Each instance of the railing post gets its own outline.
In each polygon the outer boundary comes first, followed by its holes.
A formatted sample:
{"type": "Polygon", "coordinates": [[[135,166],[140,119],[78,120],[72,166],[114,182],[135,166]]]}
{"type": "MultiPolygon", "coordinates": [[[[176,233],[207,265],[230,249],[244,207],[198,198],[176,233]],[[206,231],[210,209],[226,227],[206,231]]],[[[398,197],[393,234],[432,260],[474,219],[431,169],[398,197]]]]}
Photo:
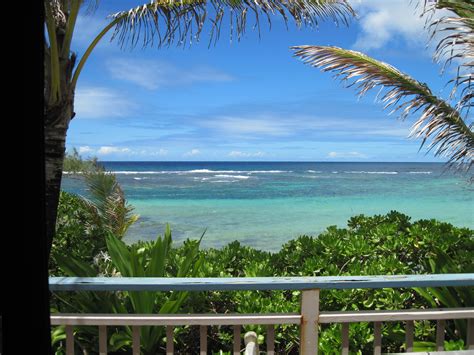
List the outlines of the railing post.
{"type": "Polygon", "coordinates": [[[381,329],[382,323],[380,322],[374,322],[374,355],[379,355],[381,354],[382,344],[382,334],[381,329]]]}
{"type": "Polygon", "coordinates": [[[349,323],[342,323],[341,328],[342,351],[342,355],[348,355],[349,353],[349,323]]]}
{"type": "Polygon", "coordinates": [[[140,346],[141,348],[140,341],[140,326],[132,326],[132,351],[133,355],[140,355],[140,346]]]}
{"type": "Polygon", "coordinates": [[[241,325],[235,325],[233,326],[234,334],[233,353],[233,355],[240,355],[241,345],[241,325]]]}
{"type": "Polygon", "coordinates": [[[107,328],[105,325],[101,325],[100,327],[99,325],[99,355],[107,355],[107,328]]]}
{"type": "Polygon", "coordinates": [[[200,355],[206,355],[207,353],[207,326],[200,325],[200,355]]]}
{"type": "Polygon", "coordinates": [[[466,344],[468,350],[474,350],[474,319],[472,318],[470,319],[468,319],[467,334],[466,344]]]}
{"type": "Polygon", "coordinates": [[[446,321],[443,319],[437,321],[436,330],[436,351],[444,351],[445,328],[446,321]]]}
{"type": "Polygon", "coordinates": [[[414,335],[414,321],[410,320],[409,319],[406,323],[405,332],[406,332],[405,339],[406,344],[405,348],[406,352],[411,352],[413,351],[414,335]]]}
{"type": "Polygon", "coordinates": [[[267,355],[274,355],[275,353],[275,328],[274,330],[275,325],[267,325],[267,334],[266,338],[267,350],[267,355]]]}
{"type": "Polygon", "coordinates": [[[173,333],[174,335],[173,327],[171,326],[166,326],[166,355],[173,355],[174,351],[174,346],[173,333]]]}
{"type": "Polygon", "coordinates": [[[66,325],[65,329],[66,335],[66,355],[74,355],[74,340],[73,327],[69,325],[66,325]]]}
{"type": "Polygon", "coordinates": [[[319,308],[319,289],[303,290],[302,292],[301,299],[301,317],[302,315],[300,330],[300,355],[314,355],[318,354],[318,330],[319,308]]]}

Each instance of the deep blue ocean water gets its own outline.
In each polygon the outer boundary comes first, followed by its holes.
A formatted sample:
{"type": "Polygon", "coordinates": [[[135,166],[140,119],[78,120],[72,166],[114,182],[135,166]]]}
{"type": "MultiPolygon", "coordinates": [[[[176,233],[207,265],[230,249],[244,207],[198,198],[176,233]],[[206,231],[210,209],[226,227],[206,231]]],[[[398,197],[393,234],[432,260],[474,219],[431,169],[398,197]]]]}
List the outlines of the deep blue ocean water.
{"type": "MultiPolygon", "coordinates": [[[[135,208],[135,212],[141,216],[138,222],[130,228],[125,241],[153,239],[162,232],[166,222],[171,224],[174,241],[179,242],[187,238],[198,238],[207,227],[203,247],[219,247],[237,239],[244,244],[267,250],[276,250],[285,242],[302,234],[317,235],[331,225],[343,227],[351,216],[359,214],[384,214],[393,209],[405,213],[415,219],[434,218],[464,227],[474,228],[474,185],[468,181],[468,177],[446,171],[444,164],[432,163],[343,163],[249,162],[102,162],[106,169],[115,172],[128,200],[135,208]]],[[[65,174],[62,189],[88,196],[81,179],[72,179],[65,174]]]]}

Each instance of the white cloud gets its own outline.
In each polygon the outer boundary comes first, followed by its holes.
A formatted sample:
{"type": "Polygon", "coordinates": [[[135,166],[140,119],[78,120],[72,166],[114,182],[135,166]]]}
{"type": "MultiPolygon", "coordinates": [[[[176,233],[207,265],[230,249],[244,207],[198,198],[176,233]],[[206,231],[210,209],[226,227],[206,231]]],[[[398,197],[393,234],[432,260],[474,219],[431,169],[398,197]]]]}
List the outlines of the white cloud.
{"type": "MultiPolygon", "coordinates": [[[[354,8],[360,17],[360,24],[362,28],[362,33],[358,37],[353,47],[357,50],[361,50],[365,51],[385,47],[394,37],[402,37],[408,44],[416,46],[423,47],[427,44],[429,36],[428,30],[424,28],[428,15],[421,17],[423,10],[423,1],[394,0],[352,0],[351,4],[354,8]]],[[[449,12],[444,11],[436,11],[433,18],[439,18],[449,12]]]]}
{"type": "Polygon", "coordinates": [[[364,154],[359,152],[354,151],[350,152],[336,152],[332,151],[334,152],[329,152],[327,156],[329,158],[349,159],[354,158],[365,159],[369,158],[364,154]]]}
{"type": "Polygon", "coordinates": [[[159,149],[154,149],[150,150],[146,149],[143,149],[139,151],[133,151],[132,153],[137,155],[153,157],[151,156],[164,156],[168,155],[169,151],[166,149],[161,148],[159,149]]]}
{"type": "Polygon", "coordinates": [[[167,149],[160,148],[152,149],[135,149],[127,147],[107,146],[102,146],[98,148],[93,148],[89,146],[80,146],[78,149],[79,154],[95,154],[103,156],[106,155],[111,155],[124,156],[131,157],[129,156],[148,157],[167,156],[169,152],[167,149]]]}
{"type": "Polygon", "coordinates": [[[135,105],[122,95],[115,92],[116,91],[101,87],[88,87],[84,88],[80,88],[76,90],[75,99],[75,110],[77,117],[84,118],[104,118],[121,117],[126,116],[131,113],[135,105]]]}
{"type": "Polygon", "coordinates": [[[237,135],[244,135],[253,134],[275,136],[282,136],[289,135],[292,130],[288,122],[277,117],[271,117],[263,115],[264,116],[250,118],[222,116],[202,122],[203,126],[228,134],[237,135]]]}
{"type": "Polygon", "coordinates": [[[210,67],[200,66],[189,68],[180,68],[168,62],[152,60],[122,59],[114,59],[107,62],[107,69],[113,78],[130,82],[150,90],[155,90],[163,87],[187,85],[200,82],[224,82],[234,80],[231,75],[210,67]]]}
{"type": "Polygon", "coordinates": [[[247,152],[235,151],[231,151],[228,155],[228,156],[236,158],[251,158],[262,157],[266,154],[265,153],[260,151],[256,152],[247,152]]]}
{"type": "MultiPolygon", "coordinates": [[[[76,20],[75,30],[73,35],[73,39],[72,48],[81,47],[81,48],[89,46],[94,39],[107,25],[111,21],[97,16],[93,16],[83,14],[79,14],[76,20]]],[[[109,34],[99,42],[98,46],[102,45],[109,45],[110,31],[109,34]]]]}
{"type": "MultiPolygon", "coordinates": [[[[404,128],[387,128],[368,130],[365,132],[367,135],[378,136],[388,137],[392,137],[409,138],[410,128],[406,127],[404,128]]],[[[397,122],[395,123],[399,123],[401,122],[397,122]]]]}
{"type": "Polygon", "coordinates": [[[353,135],[377,137],[407,137],[409,132],[408,126],[408,122],[398,122],[395,120],[384,120],[362,119],[321,116],[301,115],[281,115],[262,114],[251,117],[225,116],[219,116],[204,120],[198,123],[198,124],[207,129],[214,131],[220,136],[229,136],[235,138],[257,138],[264,137],[287,138],[293,136],[308,136],[311,134],[315,134],[327,136],[345,136],[349,134],[353,135]]]}
{"type": "Polygon", "coordinates": [[[192,149],[192,150],[187,152],[182,155],[185,157],[190,157],[200,155],[201,153],[199,149],[192,149]]]}
{"type": "Polygon", "coordinates": [[[98,155],[105,155],[121,153],[131,153],[131,150],[128,148],[123,148],[111,146],[102,146],[97,152],[98,155]]]}
{"type": "Polygon", "coordinates": [[[85,154],[93,152],[93,149],[91,147],[87,146],[81,146],[80,148],[79,146],[78,153],[81,154],[85,154]]]}

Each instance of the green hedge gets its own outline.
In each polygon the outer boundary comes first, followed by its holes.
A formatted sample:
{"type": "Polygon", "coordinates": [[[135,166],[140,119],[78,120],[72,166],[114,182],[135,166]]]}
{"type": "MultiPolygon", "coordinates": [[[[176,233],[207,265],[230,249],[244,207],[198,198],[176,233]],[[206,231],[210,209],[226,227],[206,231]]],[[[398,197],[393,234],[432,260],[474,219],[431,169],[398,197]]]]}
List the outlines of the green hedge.
{"type": "MultiPolygon", "coordinates": [[[[192,273],[199,277],[316,276],[359,275],[377,275],[473,272],[474,231],[434,220],[421,220],[412,222],[408,216],[393,211],[385,215],[367,216],[361,215],[350,218],[347,228],[330,227],[317,237],[302,236],[283,245],[279,252],[271,253],[245,246],[236,241],[220,249],[200,250],[198,257],[205,261],[192,273]]],[[[434,289],[322,290],[320,305],[322,311],[372,309],[394,309],[474,306],[474,292],[471,288],[434,289]]],[[[189,293],[177,312],[184,313],[215,313],[235,312],[242,313],[299,312],[299,291],[243,291],[239,292],[204,292],[189,293]]],[[[83,229],[82,215],[79,202],[69,195],[63,195],[60,216],[71,219],[70,223],[59,222],[60,237],[56,241],[55,252],[65,251],[85,260],[91,260],[89,249],[106,256],[107,252],[104,240],[99,240],[83,229]],[[87,243],[98,244],[86,247],[87,243]],[[76,233],[84,237],[78,238],[76,233]]],[[[361,323],[350,326],[351,353],[372,353],[373,324],[361,323]]],[[[278,326],[276,332],[276,353],[298,353],[299,329],[295,326],[278,326]]],[[[384,351],[399,351],[403,349],[404,335],[404,325],[400,323],[384,323],[382,330],[384,351]]],[[[208,335],[209,350],[215,353],[232,350],[232,329],[228,327],[210,327],[208,335]]],[[[197,327],[184,327],[175,329],[175,349],[180,353],[195,353],[199,337],[197,327]]],[[[320,348],[323,354],[340,354],[340,325],[328,325],[323,327],[320,337],[320,348]]],[[[415,322],[415,334],[417,350],[433,350],[435,333],[434,322],[415,322]]],[[[170,248],[166,266],[167,275],[175,275],[194,241],[187,241],[182,246],[170,248]]],[[[462,349],[465,332],[465,322],[447,322],[446,348],[451,349],[462,349]]],[[[103,263],[92,263],[98,274],[114,274],[114,262],[105,258],[103,263]]],[[[53,298],[52,308],[65,312],[74,310],[59,299],[53,298]]],[[[254,330],[264,338],[265,326],[245,326],[243,331],[254,330]]],[[[150,247],[149,243],[142,242],[128,248],[139,251],[150,247]]],[[[59,333],[55,346],[58,353],[63,352],[63,342],[59,333]]],[[[130,353],[129,347],[125,346],[116,353],[130,353]]],[[[67,299],[73,305],[75,295],[71,294],[67,299]]],[[[124,295],[116,294],[119,299],[124,295]]],[[[145,264],[151,261],[143,260],[145,264]]]]}
{"type": "MultiPolygon", "coordinates": [[[[409,216],[393,211],[386,215],[369,217],[361,215],[349,219],[347,228],[330,227],[317,237],[302,236],[283,245],[278,253],[263,252],[234,242],[221,249],[206,250],[206,263],[202,272],[202,277],[247,276],[317,276],[418,274],[439,272],[460,273],[473,272],[474,234],[472,230],[460,228],[434,220],[421,220],[411,223],[409,216]]],[[[320,305],[322,311],[373,309],[389,309],[426,308],[436,306],[474,306],[474,295],[473,290],[467,295],[458,295],[458,288],[448,290],[433,290],[437,292],[450,292],[459,304],[443,304],[431,291],[424,295],[411,289],[347,290],[322,290],[320,305]]],[[[262,292],[213,293],[210,297],[196,296],[195,302],[190,302],[190,308],[197,308],[201,311],[212,310],[247,313],[254,312],[299,312],[299,291],[274,292],[262,292]]],[[[373,333],[371,324],[364,323],[350,325],[351,350],[369,354],[372,350],[373,333]]],[[[383,325],[384,347],[386,351],[399,351],[404,342],[404,324],[388,323],[383,325]]],[[[324,326],[320,341],[323,354],[340,353],[340,325],[324,326]]],[[[298,329],[294,327],[280,328],[276,335],[277,350],[283,352],[296,351],[298,343],[298,329]]],[[[416,322],[416,339],[427,341],[420,349],[434,350],[434,324],[429,322],[416,322]]],[[[466,331],[460,332],[454,324],[449,323],[447,338],[458,346],[466,331]]],[[[265,327],[247,327],[257,330],[260,335],[265,333],[265,327]]]]}

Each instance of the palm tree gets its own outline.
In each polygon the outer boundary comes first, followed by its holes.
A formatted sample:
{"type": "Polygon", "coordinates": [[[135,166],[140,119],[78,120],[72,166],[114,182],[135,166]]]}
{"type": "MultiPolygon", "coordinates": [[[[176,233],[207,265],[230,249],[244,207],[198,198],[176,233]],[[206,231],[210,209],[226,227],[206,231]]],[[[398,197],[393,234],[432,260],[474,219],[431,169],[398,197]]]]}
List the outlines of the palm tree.
{"type": "Polygon", "coordinates": [[[427,24],[432,39],[437,34],[441,36],[434,53],[434,59],[445,67],[453,63],[457,64],[456,77],[447,83],[454,84],[449,98],[444,100],[434,95],[427,85],[412,78],[386,63],[374,59],[362,53],[329,46],[313,46],[309,45],[292,47],[295,51],[295,55],[311,66],[318,67],[325,71],[331,71],[349,86],[356,86],[360,97],[370,90],[377,87],[382,90],[381,101],[385,108],[393,108],[392,112],[400,112],[402,119],[418,112],[419,117],[412,127],[410,135],[422,140],[420,149],[429,139],[428,151],[433,150],[436,156],[448,156],[448,166],[469,171],[473,164],[474,152],[474,136],[472,118],[469,117],[469,109],[473,106],[474,68],[474,3],[470,0],[440,0],[434,5],[429,7],[425,1],[423,15],[432,14],[437,9],[448,9],[458,16],[446,16],[427,24]]]}
{"type": "Polygon", "coordinates": [[[255,24],[259,29],[261,16],[270,22],[270,15],[277,14],[283,17],[286,24],[291,17],[298,27],[302,25],[313,27],[321,20],[330,20],[347,24],[349,18],[355,14],[346,0],[179,0],[154,0],[146,4],[111,15],[108,23],[92,41],[79,61],[75,53],[71,49],[71,45],[77,18],[82,6],[87,4],[93,11],[97,6],[98,0],[44,0],[45,13],[44,68],[44,113],[46,185],[46,233],[48,241],[48,255],[54,233],[65,149],[66,134],[70,123],[74,116],[74,98],[77,82],[85,63],[100,40],[112,30],[112,40],[116,41],[123,47],[135,47],[139,42],[145,47],[155,45],[159,46],[176,44],[180,45],[198,37],[204,28],[210,32],[210,43],[218,39],[223,18],[229,18],[231,25],[231,35],[235,34],[239,40],[246,28],[247,17],[252,16],[255,20],[255,24]]]}

